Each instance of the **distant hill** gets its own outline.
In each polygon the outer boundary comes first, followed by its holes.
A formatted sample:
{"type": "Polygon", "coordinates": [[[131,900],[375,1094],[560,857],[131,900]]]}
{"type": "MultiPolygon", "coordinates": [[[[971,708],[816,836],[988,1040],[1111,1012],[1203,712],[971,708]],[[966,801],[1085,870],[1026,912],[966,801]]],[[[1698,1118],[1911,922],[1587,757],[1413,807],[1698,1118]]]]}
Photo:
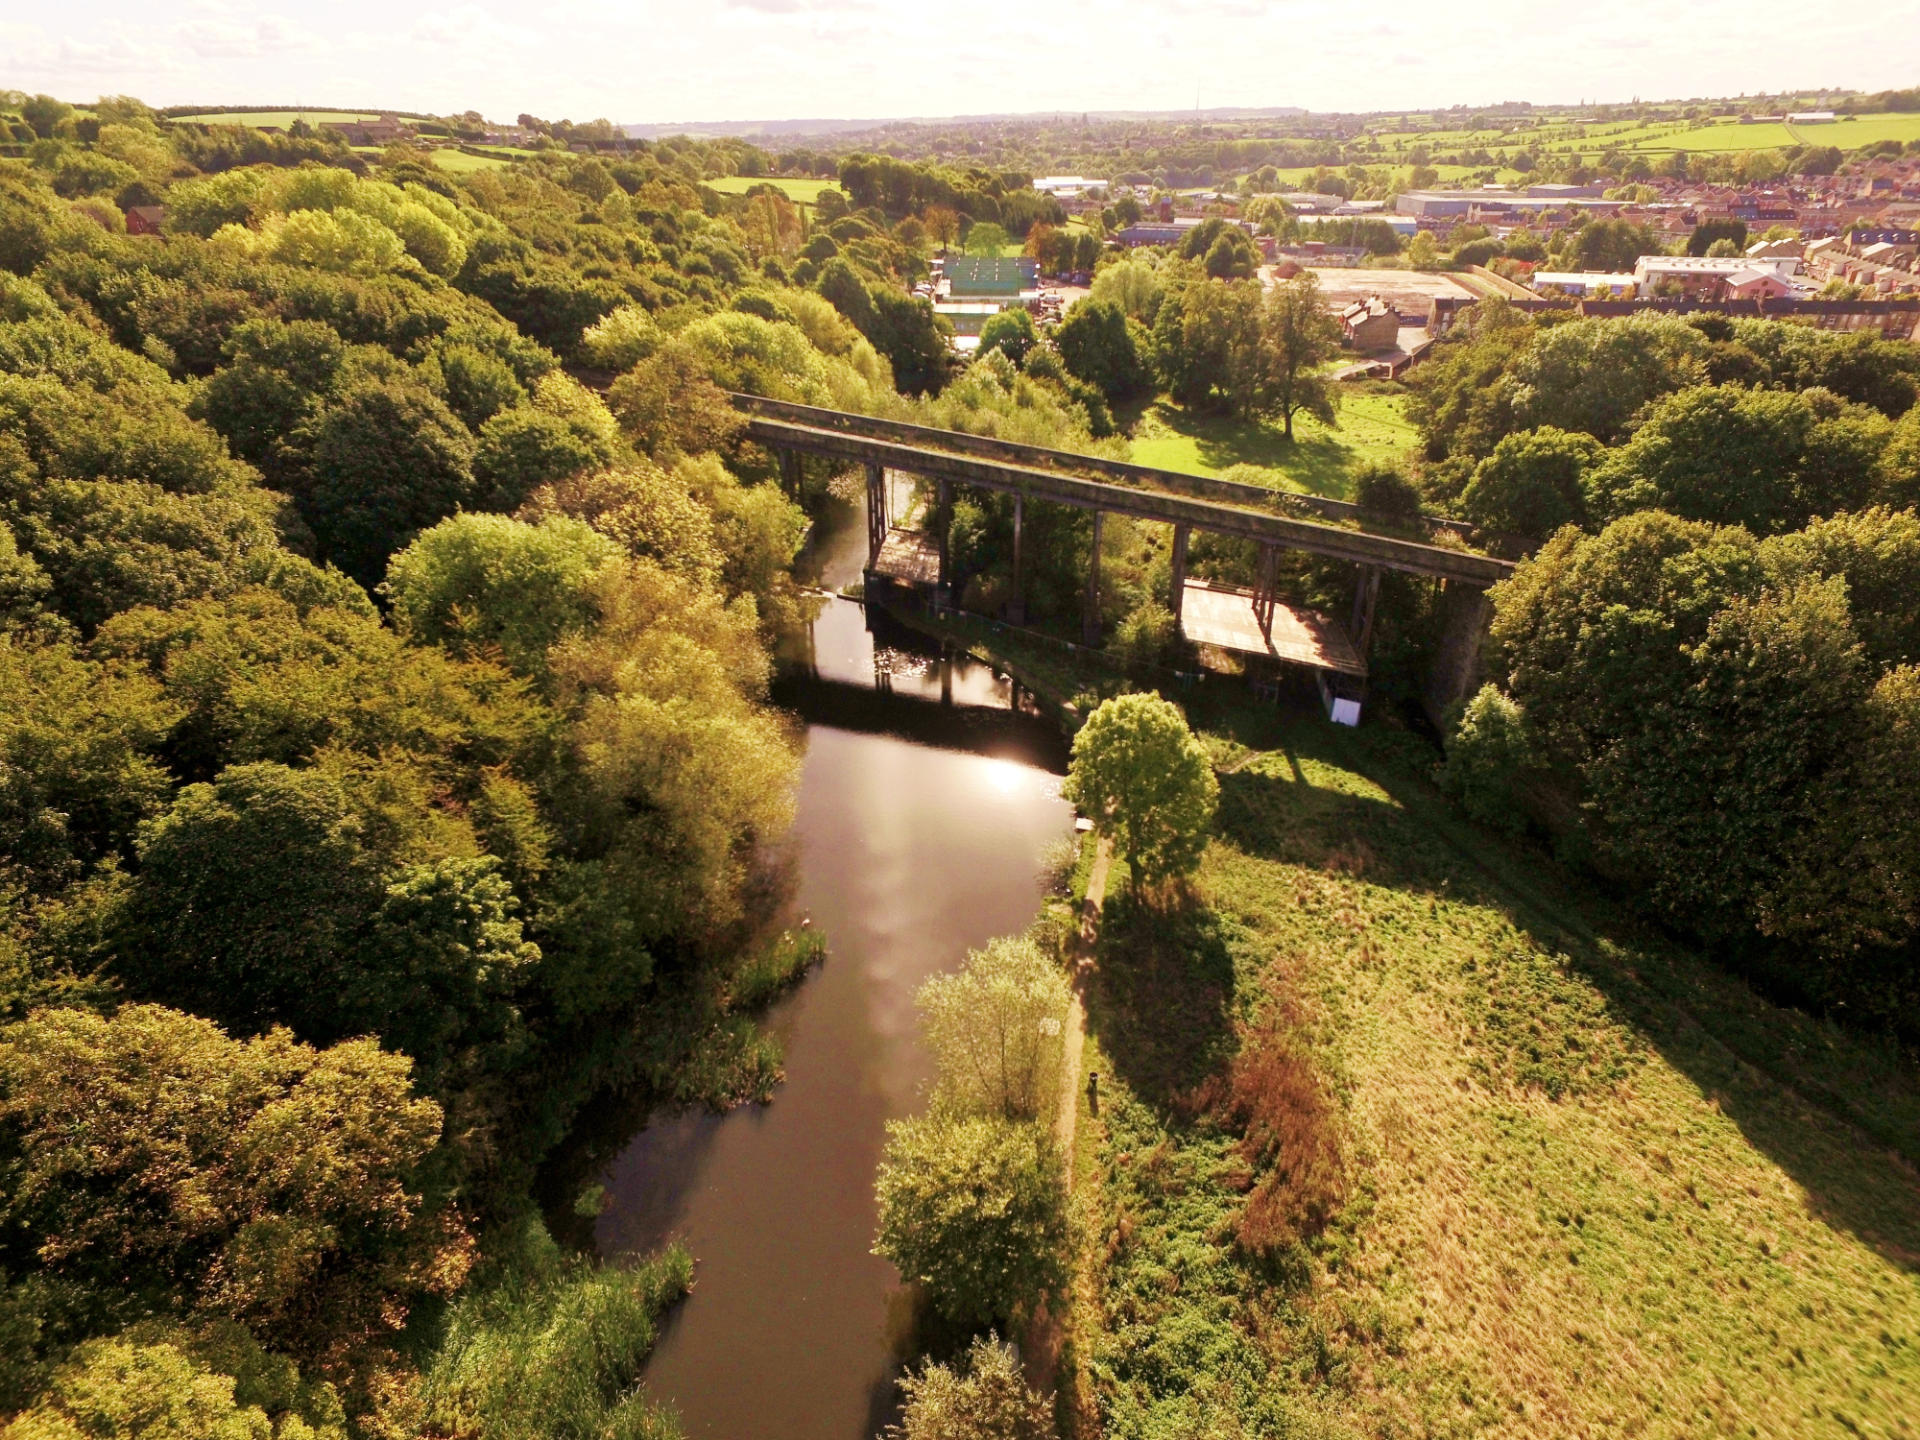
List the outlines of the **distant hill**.
{"type": "Polygon", "coordinates": [[[940,117],[911,117],[848,119],[796,119],[741,121],[695,121],[649,124],[629,124],[621,127],[629,138],[652,139],[681,135],[705,138],[769,136],[822,136],[857,132],[904,124],[985,124],[1040,119],[1049,115],[1064,116],[1077,113],[1098,121],[1143,121],[1177,119],[1220,121],[1259,118],[1300,118],[1310,113],[1302,107],[1224,107],[1187,111],[1143,111],[1103,110],[1003,113],[940,117]]]}

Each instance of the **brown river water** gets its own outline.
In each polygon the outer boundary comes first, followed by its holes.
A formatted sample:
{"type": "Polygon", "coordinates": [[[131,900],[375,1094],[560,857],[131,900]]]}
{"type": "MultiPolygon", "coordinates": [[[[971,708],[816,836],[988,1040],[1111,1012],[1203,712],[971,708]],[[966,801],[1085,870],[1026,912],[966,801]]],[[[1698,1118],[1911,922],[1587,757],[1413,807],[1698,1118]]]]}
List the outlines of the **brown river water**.
{"type": "MultiPolygon", "coordinates": [[[[644,1376],[648,1391],[676,1407],[692,1440],[866,1440],[892,1417],[906,1307],[893,1266],[870,1253],[875,1227],[873,1181],[886,1121],[921,1109],[929,1064],[916,1039],[912,994],[925,977],[957,965],[968,948],[1024,928],[1039,908],[1041,854],[1072,829],[1071,809],[1059,796],[1064,748],[1043,721],[1013,712],[1011,686],[985,666],[913,653],[906,636],[876,643],[858,603],[830,600],[776,696],[809,720],[797,815],[795,912],[829,937],[828,961],[766,1020],[785,1043],[787,1081],[771,1105],[716,1115],[656,1113],[600,1176],[608,1197],[593,1238],[603,1256],[644,1252],[678,1236],[698,1259],[696,1290],[672,1315],[644,1376]]],[[[826,530],[813,572],[830,587],[858,576],[864,524],[854,514],[826,530]]]]}

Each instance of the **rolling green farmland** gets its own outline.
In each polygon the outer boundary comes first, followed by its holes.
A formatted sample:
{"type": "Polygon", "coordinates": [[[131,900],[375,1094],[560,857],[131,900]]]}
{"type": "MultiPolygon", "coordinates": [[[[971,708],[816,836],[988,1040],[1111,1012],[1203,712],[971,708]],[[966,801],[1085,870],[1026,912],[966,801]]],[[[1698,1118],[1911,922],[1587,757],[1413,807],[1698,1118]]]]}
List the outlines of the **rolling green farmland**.
{"type": "Polygon", "coordinates": [[[323,121],[346,122],[369,122],[381,118],[377,112],[283,110],[251,112],[212,112],[171,117],[182,122],[212,125],[233,125],[258,128],[263,127],[287,129],[298,119],[303,118],[316,127],[323,121]]]}
{"type": "Polygon", "coordinates": [[[431,157],[436,166],[454,174],[469,174],[484,170],[496,169],[510,164],[512,155],[535,153],[528,151],[507,152],[497,156],[492,155],[480,156],[449,148],[431,150],[431,157]]]}
{"type": "Polygon", "coordinates": [[[838,185],[829,179],[732,176],[703,182],[709,187],[724,194],[744,194],[755,185],[772,184],[797,203],[810,205],[818,202],[822,193],[828,189],[838,190],[838,185]]]}

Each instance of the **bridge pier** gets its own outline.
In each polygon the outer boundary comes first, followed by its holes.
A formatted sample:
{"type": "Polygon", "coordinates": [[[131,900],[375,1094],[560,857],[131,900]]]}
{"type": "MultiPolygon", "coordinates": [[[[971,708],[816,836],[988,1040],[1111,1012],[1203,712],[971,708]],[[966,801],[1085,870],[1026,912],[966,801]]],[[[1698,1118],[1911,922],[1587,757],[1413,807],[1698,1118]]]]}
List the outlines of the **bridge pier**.
{"type": "Polygon", "coordinates": [[[1103,533],[1103,512],[1097,508],[1093,510],[1092,541],[1083,612],[1083,642],[1091,648],[1100,644],[1100,598],[1099,581],[1100,561],[1103,533]]]}
{"type": "Polygon", "coordinates": [[[1349,628],[1350,637],[1358,654],[1365,660],[1368,653],[1383,572],[1378,566],[1362,567],[1356,591],[1349,628]]]}
{"type": "Polygon", "coordinates": [[[1007,618],[1010,623],[1023,626],[1025,622],[1023,559],[1024,495],[1014,492],[1013,523],[1012,586],[1007,608],[1007,618]]]}
{"type": "Polygon", "coordinates": [[[1277,553],[1275,547],[1264,543],[1260,548],[1257,578],[1252,604],[1256,619],[1263,633],[1271,636],[1272,621],[1277,599],[1277,553]]]}
{"type": "Polygon", "coordinates": [[[1431,721],[1443,731],[1451,720],[1452,709],[1469,698],[1483,681],[1483,648],[1493,610],[1485,588],[1460,581],[1447,580],[1442,599],[1445,616],[1441,638],[1423,695],[1423,707],[1431,721]]]}
{"type": "Polygon", "coordinates": [[[867,488],[868,565],[872,566],[877,560],[885,541],[889,526],[887,485],[885,465],[870,461],[866,466],[867,488]]]}
{"type": "Polygon", "coordinates": [[[938,545],[937,593],[951,604],[952,598],[949,593],[950,580],[949,543],[951,520],[951,493],[949,483],[941,479],[936,486],[936,498],[938,545]]]}
{"type": "Polygon", "coordinates": [[[789,498],[797,501],[801,495],[803,458],[799,451],[784,448],[778,454],[782,488],[789,498]]]}
{"type": "Polygon", "coordinates": [[[1174,622],[1176,635],[1180,632],[1182,617],[1187,567],[1187,556],[1191,527],[1185,524],[1174,524],[1171,560],[1170,609],[1174,622]]]}

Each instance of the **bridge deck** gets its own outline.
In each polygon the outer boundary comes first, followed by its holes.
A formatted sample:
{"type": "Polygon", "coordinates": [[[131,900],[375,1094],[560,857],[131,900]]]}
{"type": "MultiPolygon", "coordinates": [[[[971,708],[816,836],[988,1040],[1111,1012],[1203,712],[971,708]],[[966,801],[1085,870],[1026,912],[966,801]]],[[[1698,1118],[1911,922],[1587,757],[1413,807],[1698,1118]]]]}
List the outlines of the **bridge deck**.
{"type": "Polygon", "coordinates": [[[884,543],[868,570],[917,586],[938,585],[940,576],[938,541],[935,537],[919,530],[890,527],[884,543]]]}
{"type": "Polygon", "coordinates": [[[1275,603],[1270,628],[1260,626],[1250,592],[1190,580],[1185,586],[1180,629],[1190,641],[1246,654],[1255,654],[1363,679],[1368,669],[1343,629],[1334,621],[1315,612],[1275,603]]]}
{"type": "Polygon", "coordinates": [[[777,451],[800,451],[1058,503],[1193,528],[1352,562],[1484,587],[1504,578],[1514,569],[1510,563],[1468,551],[1270,514],[1221,503],[1136,489],[1041,469],[755,416],[749,420],[747,434],[753,440],[777,451]]]}

